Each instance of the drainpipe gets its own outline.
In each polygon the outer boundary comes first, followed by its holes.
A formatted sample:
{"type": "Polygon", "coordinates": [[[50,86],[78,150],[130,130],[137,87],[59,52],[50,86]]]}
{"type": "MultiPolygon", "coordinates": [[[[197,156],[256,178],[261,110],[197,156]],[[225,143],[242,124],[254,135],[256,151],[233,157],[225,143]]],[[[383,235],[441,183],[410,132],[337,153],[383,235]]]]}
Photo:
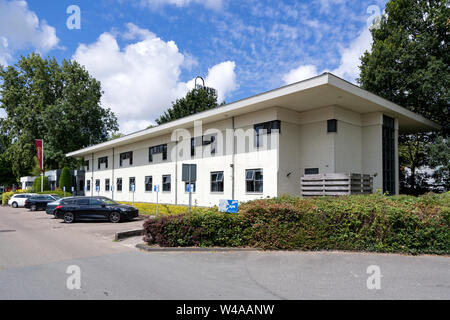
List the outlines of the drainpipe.
{"type": "Polygon", "coordinates": [[[232,120],[232,125],[233,135],[232,140],[233,138],[232,149],[232,165],[231,163],[232,171],[232,200],[235,200],[235,118],[233,115],[232,120]]]}
{"type": "Polygon", "coordinates": [[[94,155],[92,152],[92,158],[91,175],[91,196],[93,196],[94,184],[94,155]]]}
{"type": "Polygon", "coordinates": [[[115,185],[114,178],[115,160],[115,150],[113,147],[112,152],[112,179],[110,185],[110,191],[112,186],[112,200],[114,200],[115,185]]]}
{"type": "Polygon", "coordinates": [[[175,158],[175,205],[179,204],[178,203],[178,169],[178,135],[177,133],[175,144],[176,153],[175,158]]]}

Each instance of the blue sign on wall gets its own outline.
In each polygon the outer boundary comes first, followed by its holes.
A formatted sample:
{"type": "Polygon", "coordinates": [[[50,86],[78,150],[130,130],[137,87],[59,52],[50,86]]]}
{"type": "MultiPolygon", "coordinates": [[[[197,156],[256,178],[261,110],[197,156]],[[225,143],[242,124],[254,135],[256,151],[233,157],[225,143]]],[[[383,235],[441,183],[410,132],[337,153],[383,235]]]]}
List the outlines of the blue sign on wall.
{"type": "Polygon", "coordinates": [[[219,210],[220,212],[231,213],[237,213],[238,211],[239,202],[236,200],[220,200],[219,203],[219,210]]]}

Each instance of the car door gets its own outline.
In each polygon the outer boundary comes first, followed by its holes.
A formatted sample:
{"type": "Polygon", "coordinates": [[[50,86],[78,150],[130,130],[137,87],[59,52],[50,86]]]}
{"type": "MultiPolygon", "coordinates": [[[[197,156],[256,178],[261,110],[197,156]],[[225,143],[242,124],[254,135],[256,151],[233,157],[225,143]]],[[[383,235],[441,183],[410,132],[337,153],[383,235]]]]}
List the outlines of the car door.
{"type": "Polygon", "coordinates": [[[89,198],[79,198],[81,199],[76,199],[76,209],[74,212],[77,218],[84,219],[90,219],[90,210],[89,198]]]}
{"type": "Polygon", "coordinates": [[[90,209],[92,218],[101,220],[102,219],[107,219],[109,215],[109,211],[107,207],[104,202],[100,199],[96,198],[91,198],[90,201],[90,209]]]}

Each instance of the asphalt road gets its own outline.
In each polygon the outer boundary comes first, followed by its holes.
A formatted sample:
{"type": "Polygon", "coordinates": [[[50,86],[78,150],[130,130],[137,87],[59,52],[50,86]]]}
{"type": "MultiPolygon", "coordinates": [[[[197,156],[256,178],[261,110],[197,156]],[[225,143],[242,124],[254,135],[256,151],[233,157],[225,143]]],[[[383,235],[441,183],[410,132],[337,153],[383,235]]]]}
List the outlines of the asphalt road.
{"type": "Polygon", "coordinates": [[[172,252],[149,253],[137,250],[133,245],[141,240],[136,237],[119,243],[112,240],[115,231],[131,229],[141,226],[142,221],[118,224],[104,223],[80,223],[66,225],[42,212],[30,212],[26,210],[0,207],[0,299],[192,299],[196,300],[213,299],[450,299],[450,258],[437,256],[416,256],[331,252],[304,253],[300,252],[172,252]],[[367,273],[367,268],[373,265],[378,266],[381,272],[380,289],[367,289],[367,279],[372,275],[367,273]],[[73,279],[73,274],[66,273],[69,266],[79,266],[81,288],[70,290],[67,286],[68,278],[73,279]]]}

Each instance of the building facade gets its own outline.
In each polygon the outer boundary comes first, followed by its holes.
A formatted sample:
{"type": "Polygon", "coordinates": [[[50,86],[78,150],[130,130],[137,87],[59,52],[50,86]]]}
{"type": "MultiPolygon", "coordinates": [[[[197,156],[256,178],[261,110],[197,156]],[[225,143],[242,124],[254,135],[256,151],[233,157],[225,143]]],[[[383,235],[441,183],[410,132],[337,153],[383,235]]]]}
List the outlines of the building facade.
{"type": "Polygon", "coordinates": [[[192,186],[193,205],[205,206],[218,205],[220,199],[245,201],[287,194],[297,196],[301,195],[300,179],[305,175],[343,173],[367,174],[373,177],[373,190],[397,194],[399,189],[398,154],[398,132],[430,131],[440,128],[436,124],[395,104],[361,89],[329,73],[320,76],[181,119],[153,128],[137,132],[121,138],[73,152],[66,156],[84,158],[85,183],[84,190],[87,195],[101,195],[118,201],[157,202],[171,204],[189,204],[188,184],[182,180],[182,164],[197,164],[197,179],[192,186]],[[158,196],[154,190],[155,185],[159,187],[158,196]]]}

